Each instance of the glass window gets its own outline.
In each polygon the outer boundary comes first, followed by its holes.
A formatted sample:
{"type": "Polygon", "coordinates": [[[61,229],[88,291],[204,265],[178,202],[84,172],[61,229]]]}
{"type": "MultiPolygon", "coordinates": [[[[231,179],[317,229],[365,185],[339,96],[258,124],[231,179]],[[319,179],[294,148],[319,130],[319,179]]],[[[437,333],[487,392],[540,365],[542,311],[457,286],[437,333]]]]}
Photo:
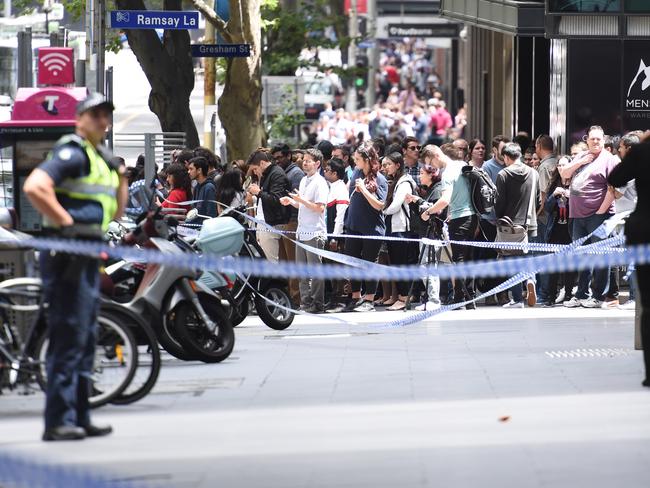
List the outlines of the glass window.
{"type": "MultiPolygon", "coordinates": [[[[604,12],[621,12],[621,0],[549,0],[549,12],[558,13],[583,12],[597,13],[604,12]]],[[[639,3],[643,3],[647,0],[640,0],[639,3]]]]}
{"type": "Polygon", "coordinates": [[[646,0],[625,0],[625,9],[627,12],[642,13],[650,13],[650,1],[646,0]]]}

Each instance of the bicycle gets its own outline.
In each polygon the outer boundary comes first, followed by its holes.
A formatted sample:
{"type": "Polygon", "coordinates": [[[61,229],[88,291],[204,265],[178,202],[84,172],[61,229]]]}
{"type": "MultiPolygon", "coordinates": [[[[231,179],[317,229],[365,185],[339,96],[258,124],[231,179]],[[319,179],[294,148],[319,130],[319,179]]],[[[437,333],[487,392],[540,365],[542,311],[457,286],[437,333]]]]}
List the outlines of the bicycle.
{"type": "MultiPolygon", "coordinates": [[[[15,389],[22,385],[24,394],[34,393],[34,382],[44,391],[47,383],[46,361],[48,340],[44,314],[47,305],[42,300],[41,279],[31,278],[16,278],[0,282],[0,393],[3,388],[15,389]],[[27,326],[25,338],[11,315],[23,313],[32,314],[31,320],[26,320],[27,326]]],[[[104,312],[99,314],[95,358],[93,373],[93,389],[90,400],[91,407],[95,408],[113,401],[118,401],[135,376],[138,364],[138,346],[130,327],[121,324],[115,316],[104,312]]],[[[127,399],[135,393],[127,392],[127,399]]],[[[148,387],[151,381],[145,381],[148,387]]]]}

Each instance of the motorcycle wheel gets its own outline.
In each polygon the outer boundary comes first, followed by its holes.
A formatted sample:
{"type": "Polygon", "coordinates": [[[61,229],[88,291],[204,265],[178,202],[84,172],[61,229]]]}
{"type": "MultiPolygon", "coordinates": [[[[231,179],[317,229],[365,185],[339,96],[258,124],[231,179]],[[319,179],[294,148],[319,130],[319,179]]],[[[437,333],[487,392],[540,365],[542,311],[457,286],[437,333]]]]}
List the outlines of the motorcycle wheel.
{"type": "Polygon", "coordinates": [[[232,307],[230,309],[229,319],[233,328],[240,324],[245,320],[249,313],[250,306],[248,296],[240,305],[238,308],[232,307]]]}
{"type": "MultiPolygon", "coordinates": [[[[127,388],[134,377],[137,368],[138,354],[137,344],[130,328],[107,316],[99,315],[98,322],[95,356],[92,374],[93,381],[92,390],[89,400],[91,408],[96,408],[104,405],[114,400],[127,388]]],[[[37,340],[35,350],[35,356],[39,363],[36,378],[41,388],[45,391],[47,383],[46,359],[49,342],[48,333],[43,333],[37,340]]]]}
{"type": "Polygon", "coordinates": [[[283,330],[289,327],[292,323],[294,319],[294,314],[274,305],[274,303],[286,308],[292,308],[291,300],[285,287],[281,286],[276,283],[271,283],[255,296],[255,305],[258,315],[267,326],[275,330],[283,330]]]}
{"type": "Polygon", "coordinates": [[[214,363],[223,361],[230,355],[234,347],[235,337],[233,328],[218,299],[208,294],[199,294],[199,300],[206,313],[217,326],[216,333],[210,333],[199,317],[191,303],[186,300],[181,301],[175,308],[174,319],[172,325],[180,343],[199,360],[208,363],[214,363]]]}

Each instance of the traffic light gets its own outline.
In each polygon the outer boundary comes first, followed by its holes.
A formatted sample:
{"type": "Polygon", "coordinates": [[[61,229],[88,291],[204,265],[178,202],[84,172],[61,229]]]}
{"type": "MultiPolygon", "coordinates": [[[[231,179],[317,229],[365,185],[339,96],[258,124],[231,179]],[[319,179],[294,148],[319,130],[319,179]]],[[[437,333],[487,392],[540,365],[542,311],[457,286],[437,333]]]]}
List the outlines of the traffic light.
{"type": "Polygon", "coordinates": [[[357,90],[366,90],[368,81],[368,68],[369,62],[368,57],[364,54],[357,54],[356,62],[356,66],[354,80],[354,85],[357,90]]]}

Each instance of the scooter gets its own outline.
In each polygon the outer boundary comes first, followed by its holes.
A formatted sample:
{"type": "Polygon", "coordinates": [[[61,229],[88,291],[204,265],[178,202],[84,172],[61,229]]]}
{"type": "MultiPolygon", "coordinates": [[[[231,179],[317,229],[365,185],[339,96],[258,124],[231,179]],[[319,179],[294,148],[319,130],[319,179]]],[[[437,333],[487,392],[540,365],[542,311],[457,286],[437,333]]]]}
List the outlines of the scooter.
{"type": "MultiPolygon", "coordinates": [[[[275,330],[283,330],[289,327],[293,321],[295,315],[292,311],[292,303],[288,293],[288,284],[286,280],[280,279],[263,278],[252,275],[230,274],[206,271],[199,280],[230,303],[230,319],[233,326],[240,324],[249,314],[252,304],[263,322],[269,327],[275,330]]],[[[265,260],[265,256],[255,237],[255,232],[246,226],[242,216],[247,208],[241,207],[237,209],[227,209],[218,217],[204,220],[199,236],[191,247],[206,253],[222,256],[226,255],[224,246],[235,238],[228,250],[234,249],[239,244],[239,255],[247,258],[265,260]]],[[[196,218],[197,214],[192,209],[188,214],[188,218],[196,218]]]]}
{"type": "MultiPolygon", "coordinates": [[[[228,319],[228,302],[220,298],[216,293],[199,281],[201,271],[182,269],[162,264],[149,263],[143,268],[137,263],[141,275],[133,280],[137,287],[133,296],[120,300],[123,307],[141,317],[154,328],[160,344],[171,354],[180,359],[189,360],[197,359],[206,362],[220,362],[227,358],[233,350],[235,340],[233,328],[228,319]]],[[[131,245],[138,245],[159,250],[170,257],[183,254],[183,250],[169,240],[175,238],[177,222],[175,218],[163,215],[161,209],[147,214],[138,224],[135,229],[124,236],[123,243],[131,245]]],[[[104,281],[103,291],[114,297],[116,284],[122,283],[117,279],[126,264],[122,261],[106,267],[106,276],[111,279],[104,281]]]]}

